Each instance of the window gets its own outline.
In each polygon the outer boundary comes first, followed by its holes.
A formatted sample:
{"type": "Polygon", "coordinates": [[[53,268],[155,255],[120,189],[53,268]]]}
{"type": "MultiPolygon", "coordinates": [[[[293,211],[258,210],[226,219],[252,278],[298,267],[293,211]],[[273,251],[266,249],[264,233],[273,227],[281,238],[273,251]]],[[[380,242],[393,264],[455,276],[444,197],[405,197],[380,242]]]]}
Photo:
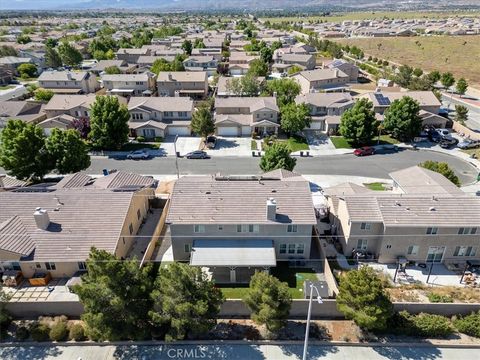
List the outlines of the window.
{"type": "Polygon", "coordinates": [[[476,254],[476,247],[468,246],[457,246],[454,251],[453,257],[454,256],[475,256],[476,254]]]}
{"type": "Polygon", "coordinates": [[[133,119],[136,120],[143,120],[143,114],[141,113],[133,113],[132,116],[133,119]]]}
{"type": "Polygon", "coordinates": [[[299,254],[303,254],[304,252],[304,244],[297,244],[296,253],[299,254]]]}
{"type": "Polygon", "coordinates": [[[287,250],[287,244],[280,244],[280,248],[279,253],[282,254],[286,254],[287,250]]]}
{"type": "Polygon", "coordinates": [[[296,246],[296,244],[288,244],[288,253],[291,254],[295,254],[296,246]]]}
{"type": "Polygon", "coordinates": [[[167,117],[173,117],[173,112],[166,111],[165,113],[164,111],[164,116],[167,117]]]}
{"type": "Polygon", "coordinates": [[[358,239],[357,242],[357,250],[365,250],[367,249],[367,245],[368,241],[367,239],[358,239]]]}
{"type": "Polygon", "coordinates": [[[259,231],[259,225],[255,224],[254,225],[250,224],[249,227],[248,232],[253,233],[258,233],[259,231]]]}
{"type": "Polygon", "coordinates": [[[416,255],[418,254],[419,246],[415,245],[414,245],[407,247],[407,255],[416,255]]]}
{"type": "Polygon", "coordinates": [[[242,232],[242,225],[237,225],[237,232],[242,232]]]}
{"type": "Polygon", "coordinates": [[[77,263],[78,265],[78,269],[81,270],[85,270],[87,269],[86,262],[79,262],[77,263]]]}
{"type": "Polygon", "coordinates": [[[433,235],[437,234],[438,230],[438,228],[436,227],[428,227],[427,230],[426,234],[433,235]]]}
{"type": "Polygon", "coordinates": [[[388,249],[391,249],[392,245],[386,245],[387,250],[388,249]]]}
{"type": "Polygon", "coordinates": [[[466,227],[460,227],[458,231],[458,235],[472,235],[476,234],[477,230],[477,228],[476,227],[472,228],[466,227]]]}
{"type": "Polygon", "coordinates": [[[205,226],[203,225],[194,225],[194,233],[204,233],[205,231],[205,226]]]}
{"type": "Polygon", "coordinates": [[[134,231],[133,226],[130,222],[129,227],[129,231],[130,235],[132,235],[134,231]]]}
{"type": "Polygon", "coordinates": [[[187,112],[178,112],[178,116],[181,118],[187,117],[187,112]]]}
{"type": "Polygon", "coordinates": [[[184,244],[184,252],[186,253],[190,253],[191,251],[191,245],[189,244],[184,244]]]}
{"type": "Polygon", "coordinates": [[[41,269],[41,267],[42,267],[40,263],[35,263],[36,270],[37,269],[41,269]]]}
{"type": "Polygon", "coordinates": [[[217,229],[219,230],[217,231],[223,231],[223,225],[218,225],[217,229]]]}
{"type": "Polygon", "coordinates": [[[49,270],[56,270],[56,264],[53,262],[45,262],[46,269],[49,270]]]}
{"type": "Polygon", "coordinates": [[[371,224],[369,223],[362,222],[361,225],[361,230],[370,230],[371,226],[371,224]]]}
{"type": "Polygon", "coordinates": [[[259,231],[259,225],[257,224],[244,224],[240,225],[237,225],[237,232],[247,233],[258,233],[259,231]]]}
{"type": "Polygon", "coordinates": [[[296,233],[297,231],[297,225],[287,225],[287,232],[290,233],[296,233]]]}
{"type": "Polygon", "coordinates": [[[137,211],[137,219],[139,220],[141,216],[141,213],[139,208],[137,211]]]}

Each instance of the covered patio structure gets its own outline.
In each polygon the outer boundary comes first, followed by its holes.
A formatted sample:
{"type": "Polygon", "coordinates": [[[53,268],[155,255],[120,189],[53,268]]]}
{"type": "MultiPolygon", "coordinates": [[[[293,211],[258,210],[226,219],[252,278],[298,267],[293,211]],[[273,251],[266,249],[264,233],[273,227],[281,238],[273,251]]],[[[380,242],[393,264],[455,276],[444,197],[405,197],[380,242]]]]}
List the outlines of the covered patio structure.
{"type": "Polygon", "coordinates": [[[248,283],[256,270],[269,271],[270,268],[276,266],[276,258],[273,240],[245,239],[200,239],[193,242],[190,265],[202,267],[217,283],[248,283]]]}

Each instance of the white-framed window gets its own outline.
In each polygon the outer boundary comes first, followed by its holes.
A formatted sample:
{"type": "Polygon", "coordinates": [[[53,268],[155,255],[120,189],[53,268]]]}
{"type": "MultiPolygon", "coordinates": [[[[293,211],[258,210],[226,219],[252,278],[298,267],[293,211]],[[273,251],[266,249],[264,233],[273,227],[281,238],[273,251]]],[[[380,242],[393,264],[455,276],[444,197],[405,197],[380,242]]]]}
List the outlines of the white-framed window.
{"type": "Polygon", "coordinates": [[[56,264],[53,262],[45,262],[45,266],[47,270],[56,270],[56,264]]]}
{"type": "Polygon", "coordinates": [[[237,232],[242,233],[258,233],[259,231],[259,225],[257,224],[244,224],[240,225],[237,225],[237,232]]]}
{"type": "Polygon", "coordinates": [[[426,233],[426,234],[431,235],[436,235],[438,232],[438,228],[436,227],[428,227],[426,233]]]}
{"type": "Polygon", "coordinates": [[[371,225],[370,223],[362,222],[361,225],[361,230],[369,230],[371,229],[371,225]]]}
{"type": "Polygon", "coordinates": [[[287,244],[280,244],[279,251],[280,254],[286,254],[287,250],[287,244]]]}
{"type": "Polygon", "coordinates": [[[184,252],[186,253],[190,253],[191,251],[191,245],[189,244],[184,244],[184,252]]]}
{"type": "Polygon", "coordinates": [[[194,233],[205,233],[205,226],[203,225],[194,225],[194,233]]]}
{"type": "Polygon", "coordinates": [[[288,244],[288,254],[295,254],[296,248],[296,244],[288,244]]]}
{"type": "Polygon", "coordinates": [[[386,244],[386,249],[391,249],[392,247],[392,245],[388,244],[387,246],[386,244]]]}
{"type": "Polygon", "coordinates": [[[297,225],[291,224],[289,225],[287,225],[287,232],[290,233],[296,233],[297,231],[297,225]]]}
{"type": "Polygon", "coordinates": [[[368,240],[366,239],[358,239],[357,242],[357,250],[366,250],[367,248],[368,240]]]}
{"type": "Polygon", "coordinates": [[[297,254],[303,254],[304,252],[304,244],[297,244],[296,251],[297,254]]]}
{"type": "Polygon", "coordinates": [[[418,254],[419,246],[417,245],[412,245],[407,248],[407,255],[416,255],[418,254]]]}
{"type": "Polygon", "coordinates": [[[476,234],[477,230],[477,228],[475,227],[469,228],[471,227],[460,227],[458,231],[458,235],[472,235],[476,234]]]}
{"type": "Polygon", "coordinates": [[[36,270],[37,269],[41,269],[42,268],[41,263],[37,263],[39,262],[35,263],[36,270]]]}
{"type": "Polygon", "coordinates": [[[475,256],[477,248],[476,247],[468,246],[456,246],[453,256],[475,256]]]}

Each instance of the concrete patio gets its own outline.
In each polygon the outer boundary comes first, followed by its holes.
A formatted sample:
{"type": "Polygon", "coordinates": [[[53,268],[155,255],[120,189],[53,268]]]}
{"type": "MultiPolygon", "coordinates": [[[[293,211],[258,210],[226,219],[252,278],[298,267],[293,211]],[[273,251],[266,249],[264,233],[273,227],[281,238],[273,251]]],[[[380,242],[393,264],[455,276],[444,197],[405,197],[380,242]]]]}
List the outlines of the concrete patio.
{"type": "Polygon", "coordinates": [[[210,156],[251,156],[251,137],[217,137],[217,141],[215,149],[208,149],[207,152],[210,156]]]}
{"type": "Polygon", "coordinates": [[[70,291],[66,285],[68,278],[59,278],[55,279],[52,279],[47,286],[33,286],[29,284],[28,280],[23,280],[19,286],[15,287],[4,287],[5,292],[11,296],[10,302],[32,302],[55,301],[78,301],[78,296],[70,291]]]}

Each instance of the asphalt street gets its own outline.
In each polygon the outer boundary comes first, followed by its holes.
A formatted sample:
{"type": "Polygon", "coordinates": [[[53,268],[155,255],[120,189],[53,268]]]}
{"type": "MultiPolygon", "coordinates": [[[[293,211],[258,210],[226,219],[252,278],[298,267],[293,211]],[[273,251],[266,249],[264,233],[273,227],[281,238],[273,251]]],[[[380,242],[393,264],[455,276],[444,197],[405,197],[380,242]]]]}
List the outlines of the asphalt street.
{"type": "MultiPolygon", "coordinates": [[[[297,164],[294,171],[307,175],[347,175],[380,178],[388,178],[388,173],[421,163],[427,160],[447,162],[454,170],[464,184],[474,181],[478,175],[476,169],[466,161],[450,155],[436,152],[420,150],[416,151],[410,150],[403,150],[395,153],[382,154],[378,153],[372,156],[362,157],[356,157],[351,154],[313,157],[307,158],[297,158],[297,164]]],[[[215,157],[208,159],[195,159],[178,158],[179,173],[183,175],[196,174],[212,174],[219,173],[232,175],[245,174],[251,175],[260,173],[259,158],[247,157],[215,157]]],[[[93,157],[91,166],[85,171],[90,174],[102,174],[102,169],[115,169],[149,175],[176,175],[175,157],[160,157],[147,160],[131,160],[100,157],[93,157]]]]}
{"type": "MultiPolygon", "coordinates": [[[[449,111],[455,111],[455,105],[461,105],[466,106],[469,110],[468,119],[466,123],[468,127],[475,131],[480,131],[480,108],[461,102],[456,99],[449,96],[443,95],[442,98],[442,103],[444,107],[449,109],[449,111]]],[[[452,115],[449,116],[452,117],[452,115]]]]}
{"type": "MultiPolygon", "coordinates": [[[[52,359],[69,360],[109,360],[113,359],[130,360],[196,359],[249,360],[280,360],[301,359],[303,345],[265,345],[243,344],[231,345],[227,344],[213,345],[179,345],[173,344],[165,346],[149,346],[141,345],[119,346],[106,345],[100,346],[38,346],[32,347],[24,346],[6,347],[0,348],[0,358],[4,360],[13,360],[22,359],[26,360],[41,359],[48,360],[52,359]]],[[[308,359],[330,359],[381,360],[385,359],[406,360],[441,360],[477,359],[479,350],[470,348],[442,348],[431,346],[386,346],[372,347],[362,346],[310,345],[308,359]]]]}

